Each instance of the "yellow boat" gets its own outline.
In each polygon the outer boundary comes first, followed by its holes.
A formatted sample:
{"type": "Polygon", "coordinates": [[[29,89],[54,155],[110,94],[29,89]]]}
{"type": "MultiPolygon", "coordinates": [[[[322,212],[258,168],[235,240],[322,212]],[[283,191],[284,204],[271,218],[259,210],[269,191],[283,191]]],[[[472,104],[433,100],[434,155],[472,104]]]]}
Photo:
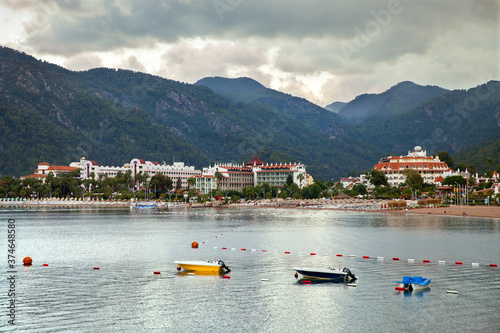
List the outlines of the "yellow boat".
{"type": "Polygon", "coordinates": [[[227,267],[223,261],[219,260],[220,261],[175,261],[179,269],[181,268],[187,271],[212,272],[214,273],[230,271],[229,267],[227,267]]]}

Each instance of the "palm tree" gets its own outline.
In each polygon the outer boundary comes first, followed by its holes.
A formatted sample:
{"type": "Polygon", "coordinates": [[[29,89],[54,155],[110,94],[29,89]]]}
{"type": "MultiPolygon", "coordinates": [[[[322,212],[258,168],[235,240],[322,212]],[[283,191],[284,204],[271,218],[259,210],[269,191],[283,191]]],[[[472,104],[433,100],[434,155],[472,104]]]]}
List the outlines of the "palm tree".
{"type": "Polygon", "coordinates": [[[300,173],[299,175],[298,173],[297,179],[299,180],[299,184],[300,186],[299,188],[301,191],[302,187],[302,182],[304,179],[304,174],[300,173]]]}
{"type": "Polygon", "coordinates": [[[488,158],[486,161],[487,165],[488,163],[490,167],[490,170],[492,170],[492,166],[494,162],[492,158],[488,158]]]}
{"type": "Polygon", "coordinates": [[[195,178],[190,177],[190,178],[187,179],[188,189],[189,190],[191,185],[195,185],[196,183],[196,182],[195,178]]]}
{"type": "Polygon", "coordinates": [[[224,177],[221,172],[217,171],[216,171],[214,175],[217,180],[217,189],[219,189],[219,186],[220,182],[224,177]]]}

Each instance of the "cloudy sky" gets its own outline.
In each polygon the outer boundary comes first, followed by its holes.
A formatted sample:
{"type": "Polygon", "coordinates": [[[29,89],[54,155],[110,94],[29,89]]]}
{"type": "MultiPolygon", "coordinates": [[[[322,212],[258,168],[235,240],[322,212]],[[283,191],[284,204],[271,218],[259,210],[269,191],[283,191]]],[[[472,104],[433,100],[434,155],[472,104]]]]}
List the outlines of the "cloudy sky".
{"type": "Polygon", "coordinates": [[[132,0],[102,1],[98,0],[0,0],[0,44],[13,48],[73,70],[83,70],[96,67],[116,67],[141,71],[192,84],[205,76],[251,77],[268,87],[302,97],[323,106],[334,101],[348,101],[363,92],[381,92],[402,81],[409,80],[422,85],[438,85],[448,89],[469,88],[493,79],[500,80],[499,21],[500,0],[359,0],[166,0],[162,1],[132,0]]]}

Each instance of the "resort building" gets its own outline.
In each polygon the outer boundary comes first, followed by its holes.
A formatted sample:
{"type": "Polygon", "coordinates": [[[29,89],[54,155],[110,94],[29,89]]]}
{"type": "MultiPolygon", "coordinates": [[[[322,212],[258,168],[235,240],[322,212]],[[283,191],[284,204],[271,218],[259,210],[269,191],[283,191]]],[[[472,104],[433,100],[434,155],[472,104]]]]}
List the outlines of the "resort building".
{"type": "Polygon", "coordinates": [[[262,186],[265,182],[272,186],[282,187],[286,182],[289,175],[292,175],[294,182],[300,187],[306,186],[308,181],[312,181],[312,177],[306,174],[306,167],[301,163],[291,163],[287,164],[279,163],[264,163],[256,155],[251,161],[243,165],[230,163],[224,164],[217,164],[212,167],[204,168],[202,175],[196,178],[196,188],[202,193],[208,193],[215,188],[224,191],[242,191],[244,187],[255,186],[262,186]],[[215,176],[218,171],[222,176],[218,184],[215,176]],[[304,176],[299,177],[300,173],[304,176]]]}
{"type": "Polygon", "coordinates": [[[419,146],[416,146],[413,151],[409,151],[407,156],[390,156],[382,158],[373,168],[384,172],[388,180],[389,185],[396,186],[406,181],[406,177],[403,175],[403,171],[409,169],[417,171],[421,176],[424,182],[432,184],[439,176],[443,176],[443,173],[451,171],[451,170],[446,163],[441,161],[437,155],[428,157],[426,151],[419,146]]]}
{"type": "Polygon", "coordinates": [[[34,172],[34,174],[20,177],[21,180],[31,178],[33,178],[45,180],[46,177],[51,173],[56,177],[62,175],[60,174],[68,173],[77,169],[77,167],[71,166],[66,166],[52,165],[48,163],[45,162],[37,164],[38,168],[34,172]]]}

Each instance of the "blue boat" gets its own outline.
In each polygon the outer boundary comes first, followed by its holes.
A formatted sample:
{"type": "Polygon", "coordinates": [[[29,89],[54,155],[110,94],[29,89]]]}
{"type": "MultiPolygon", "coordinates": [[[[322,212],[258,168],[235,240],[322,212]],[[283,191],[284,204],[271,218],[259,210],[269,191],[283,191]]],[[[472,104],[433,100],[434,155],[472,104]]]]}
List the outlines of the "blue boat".
{"type": "Polygon", "coordinates": [[[413,290],[417,291],[426,289],[430,287],[430,284],[431,280],[427,278],[423,278],[419,276],[414,276],[412,277],[408,276],[404,276],[402,281],[393,281],[393,282],[398,284],[398,285],[395,290],[413,291],[413,290]]]}
{"type": "Polygon", "coordinates": [[[152,201],[137,201],[139,202],[132,203],[130,206],[131,209],[157,209],[158,206],[156,202],[152,201]]]}

